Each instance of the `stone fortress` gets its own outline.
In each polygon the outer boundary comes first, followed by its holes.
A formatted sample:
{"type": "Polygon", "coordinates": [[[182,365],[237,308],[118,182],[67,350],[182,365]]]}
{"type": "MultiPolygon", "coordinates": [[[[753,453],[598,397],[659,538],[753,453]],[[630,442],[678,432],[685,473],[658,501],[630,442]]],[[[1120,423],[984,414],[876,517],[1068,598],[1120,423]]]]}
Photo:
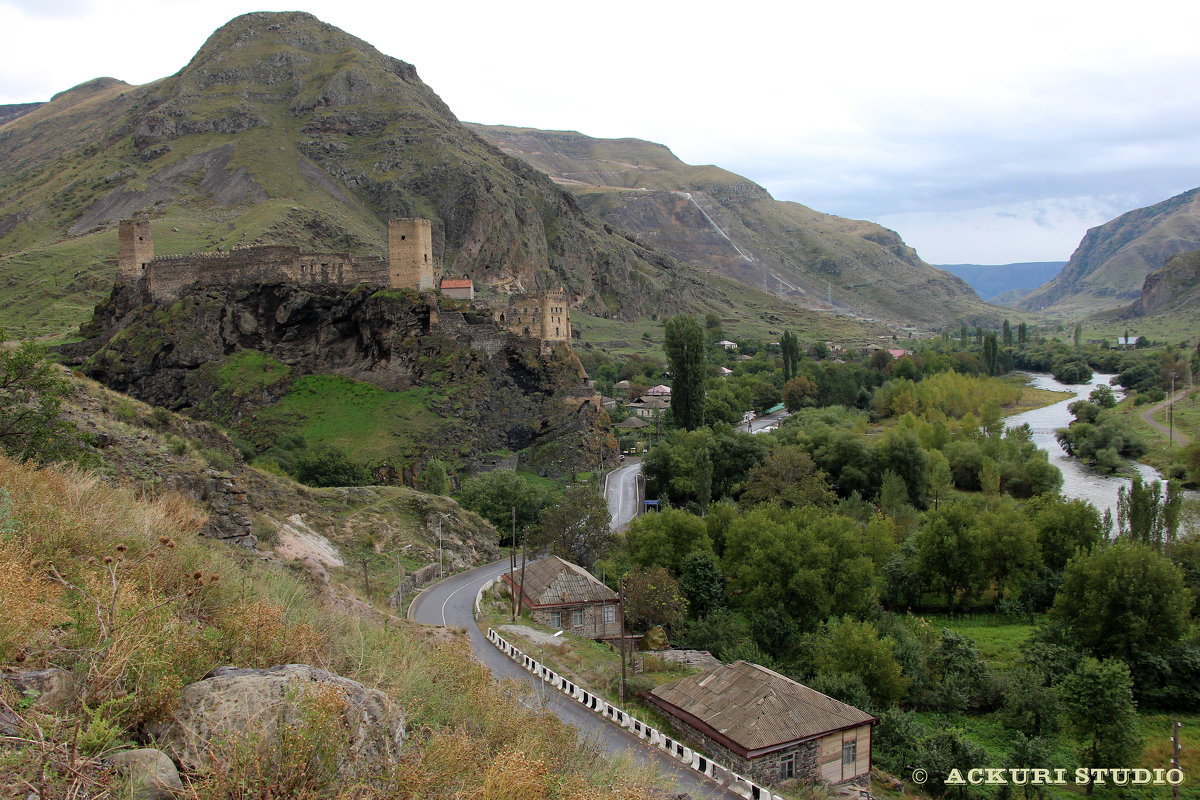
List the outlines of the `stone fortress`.
{"type": "MultiPolygon", "coordinates": [[[[421,218],[401,218],[388,221],[388,257],[357,259],[345,253],[310,253],[290,245],[266,245],[235,248],[227,252],[155,256],[149,222],[122,219],[118,229],[118,282],[137,288],[153,300],[168,301],[176,299],[193,289],[214,286],[250,287],[261,284],[283,283],[301,286],[327,286],[351,288],[361,285],[390,289],[409,289],[421,292],[437,291],[442,285],[442,269],[434,257],[431,221],[421,218]]],[[[562,289],[548,292],[510,295],[506,307],[490,309],[494,320],[509,332],[548,343],[571,341],[572,333],[566,295],[562,289]]]]}

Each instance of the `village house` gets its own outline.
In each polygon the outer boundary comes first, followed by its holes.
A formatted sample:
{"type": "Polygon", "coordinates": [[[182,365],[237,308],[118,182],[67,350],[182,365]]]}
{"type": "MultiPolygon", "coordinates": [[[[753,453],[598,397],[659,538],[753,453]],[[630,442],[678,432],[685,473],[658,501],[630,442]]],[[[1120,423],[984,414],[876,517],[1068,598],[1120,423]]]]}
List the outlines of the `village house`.
{"type": "Polygon", "coordinates": [[[823,781],[833,784],[868,785],[871,766],[872,727],[878,720],[869,714],[823,694],[764,667],[739,661],[653,688],[644,697],[674,724],[680,739],[719,762],[726,762],[733,770],[767,786],[794,778],[810,782],[823,781]]]}
{"type": "Polygon", "coordinates": [[[671,387],[661,384],[649,388],[644,392],[644,396],[655,397],[670,397],[671,393],[671,387]]]}
{"type": "Polygon", "coordinates": [[[737,349],[737,343],[727,340],[723,340],[716,343],[721,346],[726,350],[729,351],[737,349]]]}
{"type": "Polygon", "coordinates": [[[670,399],[659,396],[643,396],[643,397],[630,401],[626,407],[636,415],[645,419],[651,419],[661,414],[665,410],[670,408],[670,399]]]}
{"type": "Polygon", "coordinates": [[[475,298],[473,280],[469,278],[442,278],[440,285],[440,293],[445,297],[470,301],[475,298]]]}
{"type": "Polygon", "coordinates": [[[615,592],[581,567],[555,556],[549,556],[527,564],[522,572],[519,568],[513,576],[504,572],[503,579],[513,592],[521,595],[521,608],[530,612],[534,621],[541,625],[595,639],[619,637],[618,598],[615,592]]]}

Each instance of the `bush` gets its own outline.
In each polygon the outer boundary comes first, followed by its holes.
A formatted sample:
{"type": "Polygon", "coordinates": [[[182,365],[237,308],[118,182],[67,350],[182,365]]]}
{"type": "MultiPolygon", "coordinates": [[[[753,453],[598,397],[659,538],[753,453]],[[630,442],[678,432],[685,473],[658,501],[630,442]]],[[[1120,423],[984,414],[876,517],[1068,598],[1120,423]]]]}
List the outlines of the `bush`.
{"type": "Polygon", "coordinates": [[[374,481],[369,470],[364,464],[354,461],[343,451],[328,446],[302,454],[296,461],[294,475],[297,480],[308,485],[318,487],[345,486],[362,486],[370,484],[374,481]]]}

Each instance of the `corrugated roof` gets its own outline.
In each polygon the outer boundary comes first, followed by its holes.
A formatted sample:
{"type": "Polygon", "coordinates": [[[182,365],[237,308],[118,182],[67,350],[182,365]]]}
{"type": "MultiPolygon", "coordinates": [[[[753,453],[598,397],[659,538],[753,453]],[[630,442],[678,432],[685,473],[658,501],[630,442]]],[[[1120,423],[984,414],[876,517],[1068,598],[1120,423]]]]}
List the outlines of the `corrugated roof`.
{"type": "Polygon", "coordinates": [[[760,750],[870,722],[874,719],[871,715],[825,695],[764,667],[743,661],[737,662],[657,687],[650,692],[655,698],[694,717],[747,751],[760,750]]]}
{"type": "MultiPolygon", "coordinates": [[[[581,567],[553,555],[526,564],[524,579],[524,595],[537,605],[554,605],[586,602],[613,601],[617,599],[617,594],[581,567]]],[[[519,569],[516,580],[520,580],[519,569]]]]}

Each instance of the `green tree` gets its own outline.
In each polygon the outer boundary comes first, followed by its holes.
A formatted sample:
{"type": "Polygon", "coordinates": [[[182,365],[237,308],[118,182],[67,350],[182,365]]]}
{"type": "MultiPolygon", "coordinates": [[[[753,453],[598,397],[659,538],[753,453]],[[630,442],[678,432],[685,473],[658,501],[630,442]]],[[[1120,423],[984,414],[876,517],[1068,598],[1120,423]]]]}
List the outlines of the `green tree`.
{"type": "Polygon", "coordinates": [[[1075,556],[1067,564],[1062,583],[1050,612],[1051,618],[1062,622],[1074,640],[1087,651],[1099,658],[1117,657],[1131,664],[1138,656],[1157,652],[1179,639],[1187,629],[1193,598],[1186,586],[1180,570],[1165,557],[1147,545],[1119,541],[1115,544],[1075,556]]]}
{"type": "Polygon", "coordinates": [[[981,548],[985,564],[984,573],[994,583],[998,598],[1003,594],[1016,594],[1024,583],[1035,575],[1042,563],[1042,559],[1036,531],[1015,501],[1006,498],[992,509],[979,515],[975,526],[979,531],[981,548]]]}
{"type": "Polygon", "coordinates": [[[946,597],[947,605],[952,611],[960,598],[964,603],[979,587],[983,576],[982,561],[982,545],[979,532],[975,525],[976,512],[969,504],[955,501],[927,514],[925,522],[915,535],[919,574],[928,586],[946,597]]]}
{"type": "Polygon", "coordinates": [[[989,331],[984,339],[982,354],[986,371],[989,376],[994,376],[1000,373],[999,348],[995,332],[989,331]]]}
{"type": "Polygon", "coordinates": [[[535,525],[542,508],[548,501],[548,494],[537,485],[531,483],[513,470],[494,470],[467,477],[463,480],[456,498],[461,506],[478,514],[491,523],[499,533],[502,541],[509,539],[512,525],[512,509],[516,507],[516,524],[519,533],[535,525]]]}
{"type": "Polygon", "coordinates": [[[1027,343],[1028,339],[1028,330],[1026,322],[1021,322],[1018,326],[1017,342],[1020,347],[1024,347],[1027,343]]]}
{"type": "Polygon", "coordinates": [[[75,429],[59,416],[62,402],[71,388],[46,357],[45,348],[31,341],[25,341],[15,348],[7,348],[5,332],[0,328],[0,450],[19,462],[31,459],[44,463],[70,457],[73,445],[75,429]]]}
{"type": "Polygon", "coordinates": [[[647,568],[637,566],[624,579],[623,597],[625,618],[634,630],[645,630],[659,624],[669,631],[680,628],[686,617],[687,603],[677,581],[662,567],[654,566],[647,568]]]}
{"type": "Polygon", "coordinates": [[[1006,317],[1003,322],[1002,331],[1002,342],[1005,347],[1011,347],[1013,343],[1013,335],[1011,326],[1009,321],[1006,317]]]}
{"type": "Polygon", "coordinates": [[[752,467],[743,486],[739,501],[745,507],[773,501],[786,508],[813,505],[824,508],[833,507],[836,496],[830,488],[826,474],[817,467],[808,453],[798,446],[781,446],[774,449],[763,462],[752,467]]]}
{"type": "MultiPolygon", "coordinates": [[[[1080,763],[1088,769],[1129,766],[1140,752],[1140,744],[1136,737],[1136,716],[1132,693],[1132,680],[1126,663],[1115,659],[1098,660],[1088,657],[1081,661],[1075,671],[1064,680],[1060,686],[1066,726],[1079,742],[1080,763]]],[[[1092,793],[1093,785],[1089,780],[1087,792],[1092,793]]]]}
{"type": "Polygon", "coordinates": [[[960,328],[960,348],[965,350],[967,346],[968,340],[968,328],[966,324],[962,324],[960,328]]]}
{"type": "Polygon", "coordinates": [[[801,354],[801,345],[798,337],[793,331],[786,331],[781,338],[780,342],[783,362],[783,375],[785,383],[797,376],[801,354]]]}
{"type": "Polygon", "coordinates": [[[610,527],[611,516],[604,498],[589,485],[580,485],[568,489],[560,496],[543,508],[540,515],[535,540],[539,544],[549,546],[554,553],[588,569],[615,544],[616,538],[610,527]]]}
{"type": "Polygon", "coordinates": [[[689,611],[693,617],[703,617],[723,607],[725,603],[725,580],[719,562],[711,551],[701,550],[694,550],[682,559],[679,579],[680,587],[687,598],[689,611]]]}
{"type": "Polygon", "coordinates": [[[444,495],[448,493],[449,487],[449,479],[445,462],[438,459],[433,459],[426,466],[421,475],[422,486],[425,492],[438,495],[444,495]]]}
{"type": "Polygon", "coordinates": [[[953,483],[953,478],[948,461],[944,454],[937,449],[929,453],[930,465],[929,487],[934,509],[938,509],[940,501],[948,495],[953,483]]]}
{"type": "Polygon", "coordinates": [[[1079,348],[1081,344],[1082,329],[1082,325],[1078,322],[1074,328],[1073,335],[1073,343],[1076,348],[1079,348]]]}
{"type": "Polygon", "coordinates": [[[1080,499],[1069,499],[1057,494],[1049,494],[1033,498],[1024,505],[1024,512],[1034,528],[1045,566],[1060,573],[1077,550],[1088,551],[1102,540],[1104,530],[1101,515],[1088,501],[1080,499]]]}
{"type": "Polygon", "coordinates": [[[890,469],[903,479],[907,487],[909,501],[915,508],[923,508],[926,504],[926,499],[929,476],[929,459],[916,434],[911,431],[893,431],[882,437],[882,441],[878,446],[876,452],[879,463],[883,469],[890,469]]]}
{"type": "Polygon", "coordinates": [[[847,673],[859,677],[877,709],[887,708],[900,702],[906,697],[911,679],[905,675],[894,654],[895,643],[890,637],[882,636],[871,622],[859,622],[847,616],[826,626],[823,635],[817,635],[814,645],[813,664],[818,673],[847,673]]]}
{"type": "Polygon", "coordinates": [[[978,708],[986,703],[991,690],[992,678],[981,655],[973,640],[948,629],[944,629],[926,658],[930,690],[927,702],[945,713],[961,713],[969,708],[978,708]]]}
{"type": "Polygon", "coordinates": [[[1135,473],[1128,488],[1119,487],[1117,515],[1119,535],[1133,541],[1149,544],[1159,549],[1174,542],[1177,533],[1182,494],[1176,481],[1168,481],[1165,498],[1161,481],[1154,481],[1147,485],[1143,481],[1140,474],[1135,473]]]}
{"type": "Polygon", "coordinates": [[[631,563],[647,568],[654,566],[664,567],[674,574],[681,574],[684,559],[693,552],[711,552],[712,548],[705,522],[695,515],[679,509],[668,508],[656,514],[648,514],[635,518],[626,530],[624,546],[631,563]]]}
{"type": "Polygon", "coordinates": [[[668,320],[665,325],[664,350],[667,356],[672,379],[671,408],[673,418],[678,426],[688,430],[693,430],[704,425],[704,395],[705,367],[704,333],[695,318],[685,314],[679,314],[668,320]]]}
{"type": "Polygon", "coordinates": [[[369,485],[373,480],[370,470],[362,463],[353,460],[342,450],[329,446],[325,446],[314,450],[307,451],[296,460],[294,477],[300,482],[315,487],[352,486],[360,486],[369,485]]]}

